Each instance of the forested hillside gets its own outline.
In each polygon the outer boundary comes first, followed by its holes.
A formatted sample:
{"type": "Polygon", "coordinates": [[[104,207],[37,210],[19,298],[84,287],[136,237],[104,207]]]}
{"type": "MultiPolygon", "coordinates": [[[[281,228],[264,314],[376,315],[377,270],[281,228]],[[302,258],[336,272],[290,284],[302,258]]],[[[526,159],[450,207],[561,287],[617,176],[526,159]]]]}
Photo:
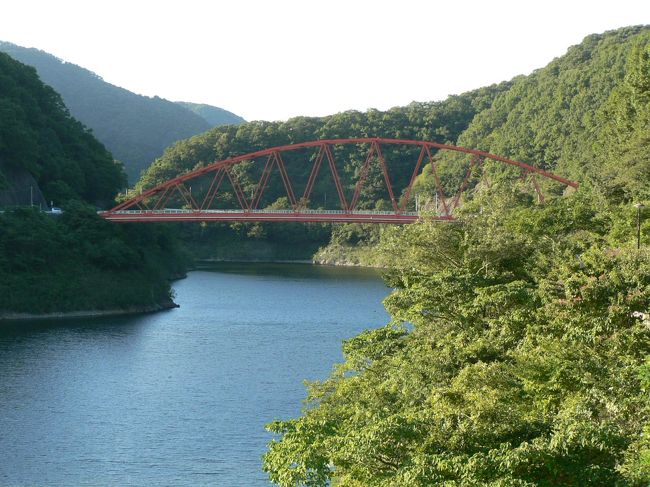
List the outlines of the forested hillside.
{"type": "MultiPolygon", "coordinates": [[[[347,137],[381,137],[428,140],[442,142],[454,142],[477,113],[490,106],[495,97],[508,88],[509,83],[503,83],[449,98],[443,102],[415,103],[405,107],[397,107],[387,111],[370,110],[366,112],[349,111],[326,117],[297,117],[284,122],[255,121],[236,126],[215,127],[205,133],[180,142],[169,148],[143,175],[136,188],[147,188],[188,170],[230,157],[272,147],[318,139],[333,139],[347,137]]],[[[358,158],[351,161],[353,167],[346,169],[353,173],[364,161],[358,158]]],[[[277,185],[269,191],[276,197],[283,193],[277,185]]],[[[329,180],[327,189],[334,191],[334,184],[329,180]]]]}
{"type": "Polygon", "coordinates": [[[96,74],[81,67],[63,61],[43,51],[25,48],[6,42],[0,42],[0,49],[21,62],[36,68],[42,81],[54,88],[62,97],[71,114],[92,130],[94,134],[112,153],[116,159],[123,163],[129,180],[133,183],[137,180],[142,170],[163,153],[164,149],[177,141],[205,131],[214,125],[237,122],[238,117],[226,111],[220,119],[213,116],[220,108],[212,107],[203,108],[210,116],[211,122],[193,110],[161,98],[141,96],[106,82],[96,74]]]}
{"type": "MultiPolygon", "coordinates": [[[[144,173],[135,190],[151,187],[184,172],[228,157],[277,146],[319,139],[333,139],[347,137],[380,137],[429,140],[452,144],[477,113],[489,107],[496,96],[508,88],[510,83],[503,83],[448,98],[443,102],[415,103],[385,111],[372,110],[365,112],[350,111],[319,118],[297,117],[284,122],[251,122],[236,126],[217,127],[205,133],[175,144],[144,173]]],[[[244,254],[230,252],[245,248],[253,252],[248,258],[285,259],[293,252],[293,258],[310,259],[317,248],[330,240],[332,230],[329,226],[313,225],[306,227],[300,224],[238,225],[205,225],[198,231],[193,227],[188,229],[188,240],[193,248],[202,247],[200,257],[223,258],[247,258],[244,254]],[[280,249],[288,244],[293,248],[287,253],[280,249]],[[255,248],[263,247],[263,254],[257,255],[255,248]]],[[[365,160],[367,147],[335,148],[338,171],[349,198],[365,160]]],[[[379,166],[375,165],[371,170],[359,201],[359,208],[380,209],[388,205],[388,197],[379,166]]],[[[386,157],[391,163],[391,178],[396,188],[405,188],[418,155],[411,150],[390,152],[387,148],[386,157]]],[[[305,187],[311,168],[308,158],[316,155],[297,151],[283,155],[289,177],[299,191],[305,187]]],[[[311,196],[311,206],[337,209],[337,191],[332,178],[325,175],[317,180],[311,196]]],[[[282,180],[276,175],[271,178],[260,207],[287,208],[288,202],[282,180]]],[[[236,173],[245,195],[254,193],[264,161],[236,166],[236,173]]],[[[335,227],[339,239],[347,241],[357,240],[357,234],[365,238],[367,231],[356,227],[335,227]]],[[[216,207],[233,208],[237,204],[234,194],[225,192],[214,203],[216,207]]]]}
{"type": "MultiPolygon", "coordinates": [[[[611,191],[620,191],[620,184],[628,187],[625,197],[640,196],[647,187],[639,177],[648,166],[647,156],[643,156],[625,171],[615,168],[610,172],[612,164],[617,164],[615,157],[635,150],[629,137],[634,125],[630,119],[647,106],[647,99],[639,92],[645,89],[641,80],[647,79],[648,67],[643,61],[630,58],[631,52],[648,43],[650,32],[645,27],[630,27],[600,35],[591,35],[580,44],[570,48],[566,54],[528,76],[521,76],[513,80],[511,88],[498,96],[490,107],[478,114],[458,139],[458,145],[476,148],[526,162],[556,172],[574,180],[596,184],[611,191]],[[624,92],[628,101],[621,100],[624,92]]],[[[454,154],[441,154],[439,165],[454,175],[454,154]]],[[[634,56],[643,56],[638,51],[634,56]]],[[[428,172],[423,179],[431,176],[428,172]]],[[[425,181],[419,181],[426,187],[425,181]]]]}
{"type": "MultiPolygon", "coordinates": [[[[217,128],[171,147],[143,176],[137,187],[150,187],[181,173],[231,156],[275,146],[313,139],[374,136],[431,140],[480,149],[534,165],[584,183],[596,185],[609,195],[627,200],[647,194],[648,156],[642,147],[647,136],[640,132],[630,138],[633,122],[626,119],[643,108],[645,102],[642,95],[632,95],[626,105],[616,101],[625,93],[640,89],[639,79],[645,67],[626,68],[635,45],[647,38],[647,28],[631,27],[601,35],[592,35],[560,57],[528,76],[520,76],[507,83],[474,91],[436,103],[416,103],[387,111],[347,112],[323,118],[297,118],[282,122],[254,122],[235,127],[217,128]],[[628,170],[623,173],[617,170],[618,157],[626,158],[628,170]]],[[[370,249],[379,237],[380,229],[356,225],[334,226],[331,230],[310,232],[310,237],[290,226],[236,225],[238,232],[248,242],[272,243],[286,235],[285,242],[299,242],[305,238],[311,242],[298,257],[305,258],[330,235],[331,244],[318,253],[317,260],[327,262],[349,262],[381,264],[370,249]]],[[[444,151],[436,156],[437,172],[450,195],[454,195],[466,171],[467,157],[444,151]]],[[[360,208],[385,208],[389,201],[377,166],[373,168],[360,199],[360,208]]],[[[337,153],[337,160],[349,161],[339,169],[347,192],[351,192],[365,157],[365,151],[337,153]]],[[[415,154],[401,153],[386,154],[391,166],[391,177],[398,189],[406,185],[415,154]]],[[[317,181],[310,204],[317,207],[336,202],[336,190],[331,179],[323,177],[317,181]]],[[[414,193],[424,201],[434,197],[434,178],[428,164],[416,182],[414,193]]],[[[237,168],[245,194],[253,193],[263,162],[237,168]]],[[[284,191],[280,178],[275,178],[265,194],[264,206],[282,207],[284,191]]],[[[291,180],[300,188],[307,179],[308,166],[292,166],[292,156],[297,160],[304,154],[287,155],[287,167],[291,180]]],[[[483,182],[519,176],[503,165],[487,163],[483,182]]],[[[234,236],[222,226],[203,226],[202,234],[208,241],[217,237],[223,243],[234,236]]],[[[213,255],[200,252],[203,257],[242,258],[213,247],[213,255]]],[[[226,196],[219,204],[226,208],[236,206],[234,195],[226,196]]],[[[563,188],[552,185],[543,189],[553,195],[563,188]]],[[[470,184],[477,184],[482,175],[476,172],[470,184]]],[[[191,241],[198,241],[194,232],[191,241]]]]}
{"type": "MultiPolygon", "coordinates": [[[[476,486],[647,486],[650,481],[650,216],[631,204],[650,202],[650,27],[637,27],[592,36],[531,76],[515,78],[509,90],[497,96],[492,105],[476,116],[458,142],[552,169],[582,182],[578,192],[557,193],[540,205],[527,187],[499,166],[487,166],[484,176],[460,210],[457,224],[422,223],[384,230],[378,248],[387,258],[386,281],[394,291],[385,301],[392,322],[344,342],[345,363],[337,365],[327,380],[311,384],[302,417],[268,425],[280,438],[270,444],[264,467],[274,482],[283,486],[476,486]]],[[[439,155],[438,164],[448,181],[457,177],[453,157],[439,155]]],[[[424,173],[418,188],[425,196],[431,175],[424,173]]]]}
{"type": "Polygon", "coordinates": [[[215,107],[210,105],[185,102],[175,102],[197,114],[207,121],[211,127],[222,125],[233,124],[237,125],[246,122],[243,118],[233,113],[218,107],[215,107]]]}
{"type": "Polygon", "coordinates": [[[0,170],[1,191],[14,192],[26,189],[15,186],[28,181],[35,186],[32,193],[39,194],[41,189],[48,203],[52,201],[64,208],[63,214],[44,213],[37,207],[3,207],[0,216],[0,318],[16,313],[40,313],[85,310],[135,310],[154,309],[172,304],[168,278],[183,271],[183,262],[168,231],[157,227],[121,227],[102,220],[96,214],[95,205],[109,206],[119,188],[125,184],[121,166],[115,163],[110,153],[80,123],[70,116],[60,96],[51,88],[40,81],[34,68],[19,63],[4,53],[0,53],[0,170]]]}
{"type": "MultiPolygon", "coordinates": [[[[0,164],[27,171],[36,179],[46,198],[60,204],[70,199],[82,199],[97,204],[105,204],[111,201],[116,193],[125,183],[121,167],[115,164],[111,155],[81,124],[70,116],[60,96],[51,88],[40,81],[35,70],[15,61],[6,54],[0,52],[0,142],[0,164]]],[[[11,183],[0,174],[0,184],[6,189],[25,189],[10,187],[11,183]]]]}

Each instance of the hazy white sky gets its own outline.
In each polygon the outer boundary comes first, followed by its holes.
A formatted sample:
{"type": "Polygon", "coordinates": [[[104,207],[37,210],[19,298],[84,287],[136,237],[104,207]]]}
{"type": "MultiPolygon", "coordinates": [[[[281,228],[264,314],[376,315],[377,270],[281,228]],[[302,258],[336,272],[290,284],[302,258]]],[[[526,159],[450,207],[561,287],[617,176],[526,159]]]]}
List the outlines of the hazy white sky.
{"type": "Polygon", "coordinates": [[[529,73],[564,53],[569,46],[580,42],[587,35],[629,25],[650,24],[650,0],[595,0],[493,1],[357,0],[156,0],[3,0],[0,10],[0,40],[43,50],[97,73],[106,81],[144,95],[217,105],[249,119],[281,120],[298,115],[320,116],[350,109],[387,108],[416,101],[430,101],[529,73]]]}

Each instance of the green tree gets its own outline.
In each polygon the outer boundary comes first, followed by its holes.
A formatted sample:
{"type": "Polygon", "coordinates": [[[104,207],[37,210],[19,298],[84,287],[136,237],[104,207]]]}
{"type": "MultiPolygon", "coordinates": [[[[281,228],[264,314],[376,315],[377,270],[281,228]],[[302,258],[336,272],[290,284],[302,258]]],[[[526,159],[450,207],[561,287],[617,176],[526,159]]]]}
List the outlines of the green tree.
{"type": "Polygon", "coordinates": [[[40,82],[35,70],[16,61],[4,53],[0,53],[0,139],[0,168],[4,164],[27,171],[35,177],[47,200],[55,200],[60,204],[70,199],[82,199],[100,205],[109,204],[118,190],[124,186],[125,180],[121,166],[114,161],[110,153],[76,120],[71,117],[60,96],[54,90],[40,82]]]}
{"type": "Polygon", "coordinates": [[[647,183],[650,179],[650,159],[648,148],[650,144],[650,33],[640,37],[628,56],[624,80],[612,93],[600,113],[601,124],[596,146],[596,154],[602,166],[602,174],[599,182],[612,196],[620,201],[643,200],[650,199],[650,189],[647,183]]]}
{"type": "Polygon", "coordinates": [[[372,486],[433,485],[644,485],[650,478],[626,475],[624,467],[648,418],[647,403],[637,371],[649,352],[646,327],[634,314],[650,307],[650,256],[626,244],[614,252],[605,244],[612,218],[588,195],[556,200],[543,207],[533,206],[525,194],[492,190],[465,207],[461,224],[422,223],[389,231],[382,244],[394,264],[387,274],[387,282],[396,291],[384,301],[393,319],[386,327],[364,333],[344,344],[345,362],[337,366],[328,380],[310,384],[307,405],[300,419],[273,422],[268,428],[281,435],[265,455],[265,469],[278,485],[327,485],[372,486]]]}

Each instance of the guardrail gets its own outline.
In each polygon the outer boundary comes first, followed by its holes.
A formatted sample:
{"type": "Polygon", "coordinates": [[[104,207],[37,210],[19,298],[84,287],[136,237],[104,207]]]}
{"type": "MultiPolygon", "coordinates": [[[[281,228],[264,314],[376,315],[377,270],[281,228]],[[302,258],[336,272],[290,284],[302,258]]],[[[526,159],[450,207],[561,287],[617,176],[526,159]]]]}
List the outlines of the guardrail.
{"type": "MultiPolygon", "coordinates": [[[[396,213],[392,211],[383,211],[361,210],[350,211],[338,210],[289,210],[291,209],[246,210],[208,209],[204,210],[182,209],[163,209],[159,210],[121,210],[110,212],[97,212],[101,214],[123,214],[127,215],[148,214],[195,214],[199,213],[212,214],[240,214],[244,213],[249,214],[295,214],[293,213],[320,215],[324,214],[345,215],[395,215],[396,213]]],[[[398,215],[411,216],[419,216],[418,212],[402,212],[398,215]]]]}
{"type": "MultiPolygon", "coordinates": [[[[132,210],[120,210],[99,212],[99,216],[107,220],[117,222],[188,222],[192,221],[219,222],[290,222],[313,223],[362,223],[385,224],[402,224],[413,223],[419,220],[422,214],[415,212],[403,212],[363,210],[348,211],[340,210],[311,210],[303,209],[291,210],[287,209],[247,210],[228,210],[210,209],[204,210],[182,209],[172,209],[168,208],[155,210],[142,209],[132,210]]],[[[430,215],[426,218],[442,221],[454,221],[452,216],[430,215]]]]}

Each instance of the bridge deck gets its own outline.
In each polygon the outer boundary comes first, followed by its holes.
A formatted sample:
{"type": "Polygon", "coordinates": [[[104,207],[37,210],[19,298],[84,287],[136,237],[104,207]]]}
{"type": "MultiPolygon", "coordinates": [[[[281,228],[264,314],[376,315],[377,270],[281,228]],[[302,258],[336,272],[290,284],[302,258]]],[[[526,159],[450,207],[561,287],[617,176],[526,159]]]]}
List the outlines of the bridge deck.
{"type": "MultiPolygon", "coordinates": [[[[406,224],[415,222],[419,217],[416,212],[405,212],[399,213],[379,211],[363,211],[345,212],[341,210],[303,210],[299,211],[287,210],[199,210],[165,209],[163,210],[127,210],[107,212],[99,212],[99,215],[107,220],[117,222],[159,222],[190,221],[255,222],[317,222],[406,224]]],[[[432,218],[442,220],[452,220],[452,217],[441,216],[432,218]]]]}

